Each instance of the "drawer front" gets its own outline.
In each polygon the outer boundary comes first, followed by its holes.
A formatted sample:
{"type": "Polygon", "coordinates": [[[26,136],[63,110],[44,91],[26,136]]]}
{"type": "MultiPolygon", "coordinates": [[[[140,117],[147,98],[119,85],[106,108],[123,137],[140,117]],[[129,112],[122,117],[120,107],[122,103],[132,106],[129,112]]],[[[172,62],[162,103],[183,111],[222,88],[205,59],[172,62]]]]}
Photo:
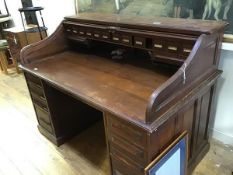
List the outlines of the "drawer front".
{"type": "Polygon", "coordinates": [[[35,105],[36,112],[39,119],[44,121],[45,123],[50,124],[51,124],[51,123],[48,111],[45,110],[38,105],[37,104],[33,104],[35,105]]]}
{"type": "Polygon", "coordinates": [[[112,41],[115,43],[121,43],[121,35],[118,33],[113,33],[112,36],[112,41]]]}
{"type": "Polygon", "coordinates": [[[40,86],[42,86],[41,81],[39,78],[31,74],[27,73],[25,73],[25,76],[27,80],[32,82],[40,86]]]}
{"type": "Polygon", "coordinates": [[[143,175],[144,173],[143,167],[142,169],[141,166],[137,165],[130,161],[125,159],[123,159],[119,157],[111,155],[112,167],[113,175],[143,175]]]}
{"type": "Polygon", "coordinates": [[[29,81],[27,82],[30,92],[32,92],[42,98],[45,99],[45,97],[42,87],[41,87],[38,85],[32,82],[29,81]]]}
{"type": "MultiPolygon", "coordinates": [[[[133,126],[133,125],[122,120],[117,118],[114,116],[110,114],[107,114],[108,124],[108,129],[110,133],[110,135],[115,135],[120,137],[126,140],[130,143],[135,145],[143,149],[145,149],[145,148],[147,144],[147,136],[146,131],[136,126],[133,126]]],[[[110,138],[109,138],[110,140],[112,139],[110,138]]]]}
{"type": "Polygon", "coordinates": [[[49,111],[48,108],[47,102],[44,100],[42,100],[39,98],[38,97],[35,93],[34,95],[31,91],[31,95],[33,103],[35,104],[45,111],[49,112],[47,111],[49,111]]]}
{"type": "Polygon", "coordinates": [[[132,36],[124,35],[123,35],[121,39],[122,44],[123,44],[131,46],[132,44],[132,36]]]}
{"type": "Polygon", "coordinates": [[[93,32],[91,30],[87,30],[86,32],[86,36],[89,38],[93,38],[93,32]]]}
{"type": "Polygon", "coordinates": [[[49,113],[45,110],[41,108],[41,107],[36,104],[34,104],[37,116],[38,117],[38,121],[40,125],[51,133],[53,133],[53,130],[51,124],[49,113]]]}
{"type": "Polygon", "coordinates": [[[144,48],[146,47],[146,39],[141,37],[134,37],[134,45],[135,47],[144,48]]]}
{"type": "Polygon", "coordinates": [[[111,136],[110,149],[110,153],[114,155],[118,155],[118,156],[130,159],[137,163],[141,165],[145,165],[147,164],[146,153],[145,151],[139,148],[138,148],[124,140],[115,136],[111,136]]]}
{"type": "Polygon", "coordinates": [[[100,31],[96,30],[94,30],[93,34],[93,38],[97,39],[101,39],[102,35],[102,33],[100,31]]]}
{"type": "Polygon", "coordinates": [[[102,38],[101,39],[103,40],[110,41],[111,37],[111,36],[109,32],[103,31],[101,36],[102,38]]]}

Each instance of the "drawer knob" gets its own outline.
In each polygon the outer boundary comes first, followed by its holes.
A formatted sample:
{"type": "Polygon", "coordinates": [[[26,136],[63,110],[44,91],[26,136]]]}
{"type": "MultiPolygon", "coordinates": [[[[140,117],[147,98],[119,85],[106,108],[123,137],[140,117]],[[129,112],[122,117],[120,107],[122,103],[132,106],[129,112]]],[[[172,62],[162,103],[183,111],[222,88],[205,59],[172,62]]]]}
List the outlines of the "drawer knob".
{"type": "Polygon", "coordinates": [[[108,36],[104,35],[103,36],[104,39],[108,39],[108,36]]]}
{"type": "Polygon", "coordinates": [[[79,32],[79,34],[84,35],[84,32],[79,32]]]}
{"type": "Polygon", "coordinates": [[[123,42],[128,43],[129,43],[129,39],[123,39],[123,42]]]}
{"type": "Polygon", "coordinates": [[[94,36],[98,38],[100,35],[98,34],[94,34],[94,36]]]}
{"type": "Polygon", "coordinates": [[[159,44],[154,44],[154,47],[157,48],[163,48],[163,46],[159,44]]]}
{"type": "Polygon", "coordinates": [[[115,37],[113,37],[114,42],[115,41],[119,41],[119,38],[115,37]]]}
{"type": "Polygon", "coordinates": [[[173,46],[169,46],[168,49],[173,51],[177,51],[178,49],[178,48],[173,46]]]}
{"type": "Polygon", "coordinates": [[[136,45],[141,45],[142,47],[143,43],[144,42],[139,41],[135,41],[136,45]]]}
{"type": "Polygon", "coordinates": [[[91,36],[91,33],[89,32],[86,34],[89,36],[91,36]]]}
{"type": "Polygon", "coordinates": [[[184,51],[186,53],[191,53],[191,49],[184,48],[183,52],[184,51]]]}
{"type": "Polygon", "coordinates": [[[73,33],[77,34],[78,32],[75,30],[73,30],[73,33]]]}

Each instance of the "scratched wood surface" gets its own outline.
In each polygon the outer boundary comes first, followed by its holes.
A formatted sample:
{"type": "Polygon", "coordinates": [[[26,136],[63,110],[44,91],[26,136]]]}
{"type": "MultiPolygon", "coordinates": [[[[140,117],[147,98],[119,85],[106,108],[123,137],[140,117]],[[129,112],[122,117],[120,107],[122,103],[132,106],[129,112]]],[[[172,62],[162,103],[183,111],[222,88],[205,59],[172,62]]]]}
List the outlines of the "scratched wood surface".
{"type": "Polygon", "coordinates": [[[103,57],[88,54],[72,52],[73,51],[67,51],[46,58],[42,61],[35,62],[28,65],[23,65],[26,69],[49,81],[83,99],[96,107],[106,111],[106,110],[128,118],[132,118],[145,123],[145,113],[150,97],[154,90],[171,77],[172,73],[169,73],[162,69],[148,70],[144,68],[140,68],[126,63],[117,63],[103,57]]]}
{"type": "MultiPolygon", "coordinates": [[[[55,146],[40,134],[37,129],[37,122],[33,108],[26,85],[25,81],[23,76],[11,73],[7,76],[0,72],[0,145],[0,175],[33,175],[65,175],[91,175],[89,174],[103,175],[108,174],[109,166],[107,157],[107,153],[105,145],[103,125],[99,123],[81,134],[59,148],[55,146]],[[93,139],[84,139],[88,137],[93,139]]],[[[212,139],[211,144],[211,149],[195,170],[193,175],[231,175],[233,170],[233,147],[226,145],[212,139]]]]}

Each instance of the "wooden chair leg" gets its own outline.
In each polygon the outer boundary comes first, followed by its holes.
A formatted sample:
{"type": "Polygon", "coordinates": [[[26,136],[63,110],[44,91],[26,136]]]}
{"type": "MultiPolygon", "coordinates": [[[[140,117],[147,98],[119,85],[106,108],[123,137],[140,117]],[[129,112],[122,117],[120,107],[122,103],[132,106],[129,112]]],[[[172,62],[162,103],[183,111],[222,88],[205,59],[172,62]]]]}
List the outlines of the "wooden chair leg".
{"type": "Polygon", "coordinates": [[[17,73],[20,74],[20,69],[19,71],[18,63],[16,58],[12,58],[13,64],[15,68],[17,73]]]}
{"type": "Polygon", "coordinates": [[[8,64],[6,59],[7,59],[5,54],[4,51],[0,51],[0,59],[3,70],[5,74],[8,74],[7,67],[8,64]]]}

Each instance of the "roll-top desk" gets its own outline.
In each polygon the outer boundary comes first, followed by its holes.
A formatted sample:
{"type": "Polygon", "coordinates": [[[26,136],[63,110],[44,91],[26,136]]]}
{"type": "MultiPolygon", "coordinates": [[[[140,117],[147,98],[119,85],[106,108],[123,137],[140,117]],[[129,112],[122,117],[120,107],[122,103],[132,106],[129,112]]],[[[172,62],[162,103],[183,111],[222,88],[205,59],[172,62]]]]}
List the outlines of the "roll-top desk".
{"type": "Polygon", "coordinates": [[[188,131],[189,137],[189,170],[191,171],[209,149],[208,136],[208,125],[210,117],[215,114],[213,104],[216,80],[220,76],[221,72],[218,68],[223,31],[227,23],[221,22],[163,18],[135,17],[87,13],[76,16],[67,17],[53,34],[44,40],[26,47],[21,52],[21,62],[22,66],[37,116],[39,131],[55,144],[59,146],[69,139],[97,121],[103,120],[112,175],[141,175],[145,173],[144,169],[175,139],[184,131],[188,131]]]}

